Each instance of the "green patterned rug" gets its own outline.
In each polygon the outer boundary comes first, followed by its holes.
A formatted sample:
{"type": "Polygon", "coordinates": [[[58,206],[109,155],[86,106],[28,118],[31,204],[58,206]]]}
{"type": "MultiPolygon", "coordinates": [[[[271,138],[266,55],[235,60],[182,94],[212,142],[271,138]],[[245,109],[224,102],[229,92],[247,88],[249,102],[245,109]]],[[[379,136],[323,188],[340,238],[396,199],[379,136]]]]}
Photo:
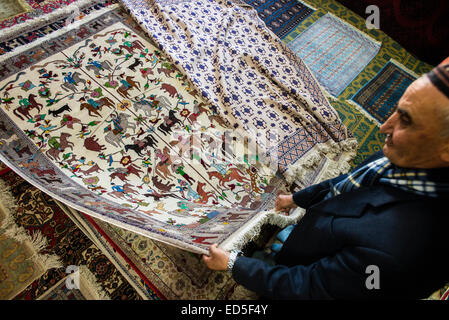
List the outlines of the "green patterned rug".
{"type": "Polygon", "coordinates": [[[383,32],[375,29],[367,29],[365,23],[365,18],[359,16],[342,5],[333,0],[303,0],[302,2],[316,10],[286,36],[282,39],[286,43],[290,42],[321,17],[330,12],[376,40],[382,43],[381,47],[378,53],[365,68],[337,98],[329,98],[331,103],[339,114],[343,122],[355,136],[359,143],[359,149],[356,157],[352,160],[351,165],[355,167],[370,155],[382,148],[384,141],[384,135],[379,132],[379,128],[377,124],[366,116],[363,111],[359,109],[349,102],[352,96],[375,76],[392,59],[396,60],[419,76],[431,70],[432,66],[419,60],[408,52],[398,43],[383,32]]]}

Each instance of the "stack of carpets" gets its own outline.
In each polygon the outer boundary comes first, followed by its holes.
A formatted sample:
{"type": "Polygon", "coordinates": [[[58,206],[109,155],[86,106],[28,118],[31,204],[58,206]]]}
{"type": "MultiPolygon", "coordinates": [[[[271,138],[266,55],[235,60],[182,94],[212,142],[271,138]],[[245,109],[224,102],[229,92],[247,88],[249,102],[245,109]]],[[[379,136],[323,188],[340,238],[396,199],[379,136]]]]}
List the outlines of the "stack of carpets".
{"type": "MultiPolygon", "coordinates": [[[[79,292],[65,291],[67,300],[80,298],[89,299],[115,299],[138,300],[143,298],[129,282],[90,239],[80,230],[49,196],[25,181],[16,174],[2,165],[0,180],[0,192],[2,196],[2,222],[0,234],[1,241],[0,250],[2,254],[1,264],[2,272],[2,280],[0,284],[0,293],[3,299],[33,300],[56,293],[54,285],[59,284],[59,288],[65,284],[71,268],[76,267],[80,268],[80,281],[84,284],[79,292]],[[71,294],[75,294],[73,298],[69,298],[71,294]]],[[[148,298],[160,299],[155,293],[147,290],[148,298]]],[[[57,294],[62,300],[62,290],[57,294]]],[[[136,286],[143,286],[138,282],[136,286]]]]}
{"type": "MultiPolygon", "coordinates": [[[[88,1],[78,0],[4,0],[0,2],[0,29],[10,28],[19,24],[32,22],[32,23],[45,21],[50,13],[57,11],[61,12],[71,4],[75,4],[77,6],[71,6],[69,11],[74,17],[78,11],[88,4],[88,1]]],[[[102,3],[102,1],[89,1],[91,5],[96,5],[102,3]]]]}

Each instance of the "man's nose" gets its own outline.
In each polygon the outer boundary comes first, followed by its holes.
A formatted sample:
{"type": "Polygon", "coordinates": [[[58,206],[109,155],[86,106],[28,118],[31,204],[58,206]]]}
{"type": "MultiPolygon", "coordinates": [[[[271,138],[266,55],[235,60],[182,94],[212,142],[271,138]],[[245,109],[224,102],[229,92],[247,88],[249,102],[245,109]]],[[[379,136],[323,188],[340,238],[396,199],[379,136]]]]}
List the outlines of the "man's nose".
{"type": "Polygon", "coordinates": [[[386,134],[391,133],[393,130],[395,122],[397,112],[394,112],[380,127],[380,132],[386,134]]]}

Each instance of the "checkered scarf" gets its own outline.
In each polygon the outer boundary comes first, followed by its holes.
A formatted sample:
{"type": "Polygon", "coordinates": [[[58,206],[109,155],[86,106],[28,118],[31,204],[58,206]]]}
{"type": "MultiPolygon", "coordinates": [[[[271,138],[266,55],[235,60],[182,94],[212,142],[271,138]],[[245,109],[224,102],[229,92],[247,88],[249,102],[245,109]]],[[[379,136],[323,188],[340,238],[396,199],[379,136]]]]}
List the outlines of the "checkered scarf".
{"type": "Polygon", "coordinates": [[[388,158],[384,157],[371,162],[351,173],[344,179],[333,186],[330,192],[326,195],[325,200],[341,193],[351,191],[357,189],[362,186],[370,186],[378,183],[390,185],[406,191],[415,193],[421,195],[433,197],[438,197],[449,192],[449,168],[425,169],[411,169],[398,167],[391,163],[388,158]]]}

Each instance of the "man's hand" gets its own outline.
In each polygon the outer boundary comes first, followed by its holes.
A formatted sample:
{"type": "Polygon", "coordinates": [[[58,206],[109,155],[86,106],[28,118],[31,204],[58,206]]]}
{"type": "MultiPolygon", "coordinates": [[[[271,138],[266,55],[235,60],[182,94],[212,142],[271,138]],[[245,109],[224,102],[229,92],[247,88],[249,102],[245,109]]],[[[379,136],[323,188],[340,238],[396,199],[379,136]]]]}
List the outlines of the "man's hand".
{"type": "Polygon", "coordinates": [[[227,270],[227,266],[229,258],[230,253],[220,248],[218,248],[217,244],[214,244],[209,247],[210,251],[209,255],[203,255],[202,259],[205,263],[209,269],[220,271],[225,270],[227,270]]]}
{"type": "Polygon", "coordinates": [[[287,195],[279,194],[276,201],[275,208],[276,211],[280,211],[282,212],[289,213],[290,209],[298,207],[297,206],[293,200],[293,196],[291,195],[287,195]]]}

